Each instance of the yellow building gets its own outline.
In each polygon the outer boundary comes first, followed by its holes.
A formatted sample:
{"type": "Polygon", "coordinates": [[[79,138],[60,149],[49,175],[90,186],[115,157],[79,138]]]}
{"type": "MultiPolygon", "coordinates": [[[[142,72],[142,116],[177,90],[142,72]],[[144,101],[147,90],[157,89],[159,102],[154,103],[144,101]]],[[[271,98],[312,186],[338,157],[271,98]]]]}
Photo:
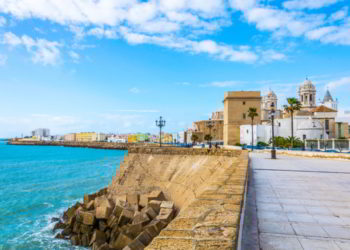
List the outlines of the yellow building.
{"type": "Polygon", "coordinates": [[[173,142],[173,138],[172,134],[165,133],[167,134],[162,135],[162,142],[165,143],[172,143],[173,142]]]}
{"type": "Polygon", "coordinates": [[[88,142],[97,141],[97,133],[93,132],[80,132],[82,133],[77,133],[76,136],[76,141],[79,142],[88,142]]]}
{"type": "Polygon", "coordinates": [[[244,125],[251,124],[251,120],[248,116],[248,111],[250,107],[255,108],[259,115],[254,119],[254,124],[259,124],[261,119],[261,98],[260,91],[236,91],[232,92],[225,92],[224,103],[224,145],[235,145],[236,143],[240,143],[240,125],[244,125]]]}
{"type": "Polygon", "coordinates": [[[139,141],[136,139],[138,139],[137,135],[131,134],[132,135],[128,135],[128,143],[135,143],[139,141]]]}

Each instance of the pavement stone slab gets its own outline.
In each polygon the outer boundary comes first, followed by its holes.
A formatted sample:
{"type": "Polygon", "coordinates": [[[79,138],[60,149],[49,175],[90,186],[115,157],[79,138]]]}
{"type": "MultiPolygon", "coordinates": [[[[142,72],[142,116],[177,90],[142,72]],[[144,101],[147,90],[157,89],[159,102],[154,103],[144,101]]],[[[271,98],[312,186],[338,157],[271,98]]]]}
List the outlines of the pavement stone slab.
{"type": "Polygon", "coordinates": [[[350,250],[350,164],[346,161],[283,156],[278,155],[278,160],[270,160],[268,154],[252,153],[250,163],[252,184],[248,189],[254,189],[257,225],[259,248],[263,250],[298,249],[308,249],[317,250],[322,249],[333,250],[342,249],[350,250]]]}

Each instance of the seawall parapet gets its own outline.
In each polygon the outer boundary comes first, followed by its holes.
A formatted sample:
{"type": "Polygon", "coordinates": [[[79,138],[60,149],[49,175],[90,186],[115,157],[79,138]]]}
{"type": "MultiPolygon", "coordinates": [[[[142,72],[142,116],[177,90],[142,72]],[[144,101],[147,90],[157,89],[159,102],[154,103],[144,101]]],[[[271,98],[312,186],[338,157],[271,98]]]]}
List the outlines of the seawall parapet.
{"type": "Polygon", "coordinates": [[[132,148],[121,165],[120,171],[108,189],[109,193],[115,195],[121,195],[132,192],[143,194],[158,190],[163,191],[168,200],[172,200],[178,212],[174,219],[150,244],[146,249],[236,249],[242,209],[248,168],[248,152],[237,150],[182,149],[158,148],[132,148]]]}

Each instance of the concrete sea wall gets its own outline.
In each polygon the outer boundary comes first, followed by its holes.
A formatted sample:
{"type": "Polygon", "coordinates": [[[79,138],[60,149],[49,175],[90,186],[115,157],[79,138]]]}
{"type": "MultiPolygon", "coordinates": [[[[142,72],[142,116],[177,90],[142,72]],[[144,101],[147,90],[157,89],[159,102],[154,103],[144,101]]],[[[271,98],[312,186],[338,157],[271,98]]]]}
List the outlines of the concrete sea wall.
{"type": "Polygon", "coordinates": [[[241,213],[244,198],[244,194],[248,165],[248,151],[228,150],[223,150],[163,148],[132,148],[122,164],[119,172],[113,182],[108,188],[108,193],[117,196],[125,193],[136,192],[141,194],[150,192],[154,190],[162,190],[167,198],[175,203],[178,212],[176,217],[151,243],[146,249],[236,249],[241,213]]]}

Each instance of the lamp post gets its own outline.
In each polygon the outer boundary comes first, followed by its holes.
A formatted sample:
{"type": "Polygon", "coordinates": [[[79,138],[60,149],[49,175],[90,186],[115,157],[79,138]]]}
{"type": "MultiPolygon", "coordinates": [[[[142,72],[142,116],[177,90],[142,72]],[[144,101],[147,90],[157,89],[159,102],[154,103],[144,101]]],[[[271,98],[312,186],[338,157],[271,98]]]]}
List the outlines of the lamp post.
{"type": "Polygon", "coordinates": [[[160,148],[161,146],[161,135],[162,127],[164,127],[166,123],[165,119],[164,121],[161,115],[158,122],[158,120],[156,120],[156,126],[158,126],[160,130],[159,136],[160,144],[160,148]]]}
{"type": "Polygon", "coordinates": [[[274,103],[271,103],[271,107],[270,114],[272,122],[272,146],[271,155],[271,159],[276,159],[275,141],[274,138],[274,124],[275,108],[274,103]]]}
{"type": "Polygon", "coordinates": [[[211,130],[214,125],[213,121],[212,121],[210,117],[209,120],[208,120],[206,125],[209,129],[209,147],[210,149],[212,145],[211,144],[211,138],[212,140],[211,135],[211,130]]]}

